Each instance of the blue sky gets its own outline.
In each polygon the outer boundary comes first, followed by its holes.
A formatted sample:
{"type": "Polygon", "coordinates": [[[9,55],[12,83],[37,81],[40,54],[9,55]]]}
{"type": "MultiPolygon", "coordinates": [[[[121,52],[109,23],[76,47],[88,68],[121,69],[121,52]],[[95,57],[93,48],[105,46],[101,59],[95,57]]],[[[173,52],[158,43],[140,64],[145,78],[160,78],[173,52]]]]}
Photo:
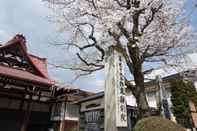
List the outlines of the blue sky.
{"type": "MultiPolygon", "coordinates": [[[[63,49],[50,45],[51,40],[55,39],[57,36],[56,31],[55,24],[49,21],[49,16],[53,15],[53,12],[40,0],[0,0],[0,43],[4,43],[18,33],[21,33],[25,35],[27,40],[28,51],[38,56],[47,58],[49,62],[54,63],[63,63],[68,62],[69,55],[63,49]]],[[[76,87],[80,87],[82,89],[92,91],[98,91],[102,90],[104,85],[102,78],[102,73],[98,73],[93,75],[85,77],[79,79],[73,83],[76,87]]],[[[55,79],[69,83],[73,80],[75,76],[73,71],[67,70],[63,70],[49,67],[49,71],[51,76],[55,79]]]]}
{"type": "Polygon", "coordinates": [[[195,9],[192,14],[191,16],[190,23],[192,25],[194,30],[197,31],[197,16],[196,18],[197,14],[197,0],[188,0],[186,7],[186,11],[189,12],[191,12],[191,10],[195,9]]]}
{"type": "MultiPolygon", "coordinates": [[[[68,59],[70,56],[63,49],[56,47],[50,45],[49,42],[57,37],[55,24],[49,21],[48,15],[49,16],[53,15],[53,12],[49,9],[47,7],[41,0],[0,0],[0,43],[4,43],[12,37],[17,33],[21,33],[25,35],[27,40],[28,44],[27,44],[29,52],[39,56],[47,58],[49,62],[59,63],[58,62],[62,63],[69,62],[68,59]]],[[[104,86],[103,78],[105,73],[101,72],[85,77],[81,78],[73,83],[76,86],[82,89],[96,92],[102,90],[104,86]]],[[[69,83],[74,79],[74,72],[67,70],[63,70],[49,67],[50,74],[53,78],[69,83]]],[[[194,30],[197,30],[197,16],[196,18],[197,10],[193,14],[190,22],[194,30]]],[[[190,10],[194,5],[191,4],[191,2],[188,2],[187,9],[190,10]]]]}

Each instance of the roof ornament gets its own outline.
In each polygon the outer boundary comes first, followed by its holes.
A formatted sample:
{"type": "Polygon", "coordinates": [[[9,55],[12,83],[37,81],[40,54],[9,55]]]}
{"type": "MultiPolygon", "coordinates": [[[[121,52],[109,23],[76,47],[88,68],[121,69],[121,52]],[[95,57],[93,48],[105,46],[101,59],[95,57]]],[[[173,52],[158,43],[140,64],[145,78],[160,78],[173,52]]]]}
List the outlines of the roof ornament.
{"type": "Polygon", "coordinates": [[[26,43],[26,39],[24,35],[22,34],[15,34],[17,35],[13,38],[17,40],[18,40],[22,43],[25,44],[26,43]]]}
{"type": "Polygon", "coordinates": [[[14,38],[14,39],[18,41],[22,44],[24,44],[22,45],[26,48],[24,49],[27,50],[26,43],[26,39],[24,35],[22,34],[16,34],[14,38]]]}

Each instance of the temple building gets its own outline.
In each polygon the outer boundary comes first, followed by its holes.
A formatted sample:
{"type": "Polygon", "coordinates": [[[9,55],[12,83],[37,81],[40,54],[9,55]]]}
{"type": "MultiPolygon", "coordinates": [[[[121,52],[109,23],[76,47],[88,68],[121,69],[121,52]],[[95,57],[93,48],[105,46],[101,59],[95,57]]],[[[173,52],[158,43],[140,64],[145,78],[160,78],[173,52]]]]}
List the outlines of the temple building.
{"type": "Polygon", "coordinates": [[[47,66],[47,62],[45,58],[41,58],[29,53],[27,49],[25,36],[18,34],[16,36],[4,44],[0,45],[0,124],[0,131],[47,131],[51,129],[61,131],[71,131],[72,128],[77,127],[76,125],[78,122],[78,105],[72,104],[77,100],[88,96],[92,94],[81,90],[80,89],[74,88],[73,89],[71,85],[67,86],[63,86],[63,84],[58,84],[58,82],[51,79],[48,73],[47,66]]]}
{"type": "Polygon", "coordinates": [[[9,131],[42,131],[47,129],[50,125],[50,100],[53,96],[54,87],[54,83],[49,77],[46,64],[46,59],[38,57],[29,53],[28,53],[26,45],[26,40],[24,36],[18,34],[12,39],[6,43],[0,46],[0,104],[0,130],[9,131]]]}

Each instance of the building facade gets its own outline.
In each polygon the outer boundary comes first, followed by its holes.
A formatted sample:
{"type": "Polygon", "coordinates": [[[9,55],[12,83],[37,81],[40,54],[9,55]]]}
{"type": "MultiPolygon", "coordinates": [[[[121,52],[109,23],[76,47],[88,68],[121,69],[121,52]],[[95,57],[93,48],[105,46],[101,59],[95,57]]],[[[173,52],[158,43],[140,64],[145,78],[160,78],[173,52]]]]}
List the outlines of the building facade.
{"type": "Polygon", "coordinates": [[[27,50],[25,37],[22,35],[16,35],[15,37],[3,45],[0,46],[0,124],[0,130],[5,131],[43,131],[47,130],[50,126],[50,111],[51,105],[50,101],[53,96],[54,87],[54,83],[49,77],[48,72],[46,66],[46,59],[35,56],[27,52],[27,50]]]}
{"type": "MultiPolygon", "coordinates": [[[[104,92],[99,92],[101,93],[98,93],[89,97],[82,99],[78,102],[80,106],[80,110],[79,111],[80,113],[79,118],[79,122],[78,131],[104,131],[104,116],[105,118],[104,109],[104,92]]],[[[126,97],[127,103],[127,127],[125,131],[131,131],[136,123],[137,119],[137,109],[135,105],[131,105],[127,102],[130,101],[128,100],[135,101],[128,93],[126,97]]],[[[152,115],[158,115],[158,113],[156,109],[154,108],[150,108],[152,115]]],[[[136,102],[131,102],[134,103],[136,102]]]]}
{"type": "Polygon", "coordinates": [[[52,107],[51,118],[51,120],[53,124],[53,130],[56,131],[77,131],[79,118],[79,109],[80,107],[78,103],[76,102],[79,101],[79,100],[90,96],[94,94],[92,93],[81,90],[71,86],[61,85],[61,88],[56,90],[55,97],[52,107]]]}

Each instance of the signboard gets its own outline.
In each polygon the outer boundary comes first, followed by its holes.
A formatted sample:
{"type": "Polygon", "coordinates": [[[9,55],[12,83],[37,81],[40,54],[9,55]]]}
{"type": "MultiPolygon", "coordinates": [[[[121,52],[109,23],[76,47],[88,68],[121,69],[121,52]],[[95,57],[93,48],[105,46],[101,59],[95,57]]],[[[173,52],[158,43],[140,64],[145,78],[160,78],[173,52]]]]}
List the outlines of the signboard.
{"type": "Polygon", "coordinates": [[[86,123],[87,123],[85,127],[85,131],[100,131],[100,125],[99,125],[101,117],[100,115],[100,111],[88,111],[90,112],[85,112],[85,119],[86,123]]]}
{"type": "Polygon", "coordinates": [[[116,113],[116,127],[127,127],[127,111],[126,104],[125,91],[126,93],[125,89],[126,87],[125,85],[124,74],[123,63],[123,59],[121,55],[117,52],[114,52],[115,72],[114,70],[115,74],[115,97],[116,113]]]}
{"type": "Polygon", "coordinates": [[[197,128],[197,116],[196,109],[195,105],[192,100],[189,100],[189,107],[191,114],[193,123],[195,128],[197,128]]]}
{"type": "Polygon", "coordinates": [[[197,113],[196,112],[192,112],[191,114],[193,122],[195,128],[197,128],[197,113]]]}

